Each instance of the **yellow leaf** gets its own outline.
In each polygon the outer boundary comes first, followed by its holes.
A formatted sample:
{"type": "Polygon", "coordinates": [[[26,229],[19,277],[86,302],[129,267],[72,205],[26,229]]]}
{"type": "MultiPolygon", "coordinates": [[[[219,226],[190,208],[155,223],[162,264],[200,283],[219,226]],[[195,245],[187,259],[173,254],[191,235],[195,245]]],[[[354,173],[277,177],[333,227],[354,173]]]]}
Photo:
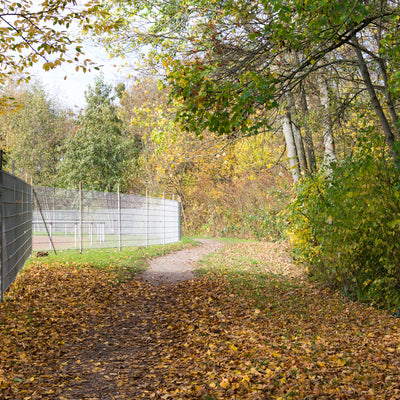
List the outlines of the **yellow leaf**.
{"type": "Polygon", "coordinates": [[[219,386],[223,388],[223,389],[227,389],[228,388],[230,384],[228,380],[226,378],[224,379],[220,382],[219,386]]]}
{"type": "Polygon", "coordinates": [[[236,346],[232,344],[229,345],[229,346],[233,351],[237,351],[238,350],[236,346]]]}
{"type": "Polygon", "coordinates": [[[387,351],[391,353],[395,352],[397,350],[394,348],[389,348],[391,347],[387,348],[387,351]]]}
{"type": "Polygon", "coordinates": [[[266,373],[267,377],[272,376],[274,373],[271,369],[267,368],[265,370],[265,375],[266,373]]]}

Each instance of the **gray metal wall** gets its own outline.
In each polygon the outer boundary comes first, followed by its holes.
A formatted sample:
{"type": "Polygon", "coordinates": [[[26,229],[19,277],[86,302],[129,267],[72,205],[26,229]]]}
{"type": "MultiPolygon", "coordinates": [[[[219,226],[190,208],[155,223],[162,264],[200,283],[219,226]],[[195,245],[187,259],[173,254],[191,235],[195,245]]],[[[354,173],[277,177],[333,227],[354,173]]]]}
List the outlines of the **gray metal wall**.
{"type": "Polygon", "coordinates": [[[14,281],[18,273],[22,268],[26,260],[30,257],[32,250],[32,189],[31,185],[16,177],[6,172],[1,170],[0,191],[0,212],[1,210],[0,222],[2,233],[1,237],[0,293],[2,301],[4,293],[14,281]]]}

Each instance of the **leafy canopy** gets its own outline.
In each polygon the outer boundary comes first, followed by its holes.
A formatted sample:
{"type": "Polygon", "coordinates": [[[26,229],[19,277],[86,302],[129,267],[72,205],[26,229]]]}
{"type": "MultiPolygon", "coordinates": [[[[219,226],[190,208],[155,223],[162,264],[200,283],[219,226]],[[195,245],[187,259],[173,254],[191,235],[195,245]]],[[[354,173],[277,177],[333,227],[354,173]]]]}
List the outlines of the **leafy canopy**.
{"type": "Polygon", "coordinates": [[[45,71],[58,67],[64,62],[76,64],[76,69],[86,72],[89,67],[93,65],[89,59],[82,59],[83,53],[81,41],[77,38],[71,39],[72,31],[92,29],[91,17],[99,16],[102,12],[96,0],[77,5],[76,0],[46,0],[39,2],[28,0],[19,1],[3,1],[0,6],[0,85],[4,84],[10,76],[18,75],[18,82],[29,80],[29,68],[41,61],[45,71]]]}
{"type": "Polygon", "coordinates": [[[281,103],[286,93],[304,83],[309,75],[317,71],[333,72],[348,62],[353,63],[354,59],[349,61],[349,50],[354,35],[362,35],[362,45],[373,52],[369,33],[380,29],[380,52],[390,52],[389,74],[391,83],[395,83],[395,68],[398,64],[398,55],[389,45],[398,39],[398,34],[396,29],[399,10],[397,1],[381,3],[376,1],[368,2],[314,0],[306,2],[302,0],[214,1],[194,0],[149,2],[144,0],[130,1],[114,0],[108,7],[110,13],[103,23],[114,28],[103,39],[114,53],[140,50],[147,65],[164,69],[168,83],[173,88],[172,95],[181,104],[177,114],[185,128],[200,133],[206,129],[222,134],[240,131],[245,134],[257,133],[265,128],[269,123],[267,111],[281,103]]]}

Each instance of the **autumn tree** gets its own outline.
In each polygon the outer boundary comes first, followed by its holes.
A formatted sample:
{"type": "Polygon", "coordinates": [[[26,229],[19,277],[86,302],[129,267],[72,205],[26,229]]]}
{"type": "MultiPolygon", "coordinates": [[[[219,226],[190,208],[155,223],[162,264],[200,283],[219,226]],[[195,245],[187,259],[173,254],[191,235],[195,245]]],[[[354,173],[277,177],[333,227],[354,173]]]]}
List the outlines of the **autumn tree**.
{"type": "Polygon", "coordinates": [[[1,131],[3,146],[7,151],[8,169],[12,169],[11,162],[15,162],[17,170],[21,167],[31,175],[35,184],[54,186],[57,182],[57,168],[62,156],[61,148],[64,140],[70,132],[71,122],[68,112],[63,110],[56,100],[50,98],[39,83],[19,88],[14,86],[8,89],[7,94],[17,100],[20,105],[17,110],[9,110],[13,112],[2,114],[0,118],[1,131]]]}
{"type": "Polygon", "coordinates": [[[92,27],[90,17],[102,13],[96,1],[90,1],[84,4],[77,4],[76,0],[45,0],[40,3],[28,0],[22,0],[18,2],[10,1],[3,1],[0,7],[0,51],[1,57],[0,84],[4,84],[10,75],[16,75],[18,82],[29,80],[29,68],[35,63],[41,61],[45,70],[53,69],[65,62],[76,64],[76,68],[85,71],[92,65],[88,59],[82,60],[83,52],[79,38],[72,39],[69,30],[72,26],[79,29],[88,29],[92,27]]]}
{"type": "MultiPolygon", "coordinates": [[[[269,110],[285,103],[287,92],[296,93],[301,97],[303,90],[309,91],[309,80],[317,81],[318,76],[328,79],[345,79],[351,86],[351,76],[355,77],[354,99],[366,92],[394,162],[398,164],[397,115],[398,77],[397,70],[399,55],[397,49],[399,8],[397,1],[343,2],[289,0],[284,2],[271,0],[251,2],[242,1],[212,3],[200,1],[164,2],[114,1],[110,11],[115,17],[117,32],[107,36],[106,40],[115,52],[131,49],[145,49],[151,64],[158,63],[163,64],[174,98],[178,99],[181,106],[178,113],[181,122],[188,130],[202,132],[207,129],[216,133],[248,135],[258,133],[269,127],[272,122],[269,110]]],[[[328,139],[326,145],[331,147],[332,140],[328,139]]],[[[325,133],[329,132],[327,119],[325,133]]]]}

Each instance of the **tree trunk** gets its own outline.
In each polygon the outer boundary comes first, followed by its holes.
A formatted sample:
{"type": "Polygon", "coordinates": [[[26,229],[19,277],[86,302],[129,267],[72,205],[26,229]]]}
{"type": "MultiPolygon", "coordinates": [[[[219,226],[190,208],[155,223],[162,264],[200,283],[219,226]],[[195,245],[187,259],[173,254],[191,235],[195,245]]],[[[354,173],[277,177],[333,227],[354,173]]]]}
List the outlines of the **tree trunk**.
{"type": "Polygon", "coordinates": [[[291,127],[295,143],[297,154],[298,159],[301,171],[304,172],[308,171],[307,160],[306,158],[304,144],[299,125],[295,122],[293,117],[298,115],[297,111],[294,98],[292,93],[288,92],[286,96],[288,103],[288,110],[290,114],[291,122],[291,127]]]}
{"type": "Polygon", "coordinates": [[[376,114],[377,114],[381,127],[385,136],[386,142],[396,167],[398,170],[400,167],[400,161],[399,154],[394,145],[396,140],[382,107],[376,94],[375,89],[372,83],[368,68],[362,54],[357,37],[355,34],[352,38],[352,42],[355,48],[357,58],[357,62],[359,66],[361,76],[367,89],[370,99],[372,105],[376,114]]]}
{"type": "Polygon", "coordinates": [[[287,150],[287,154],[289,161],[290,169],[293,179],[294,184],[299,180],[300,176],[300,170],[295,141],[292,129],[291,117],[288,111],[284,116],[282,122],[283,131],[285,139],[287,150]]]}
{"type": "Polygon", "coordinates": [[[300,105],[301,111],[304,121],[304,140],[306,153],[310,172],[313,173],[316,169],[316,162],[312,134],[308,126],[307,120],[308,116],[308,107],[307,103],[306,94],[304,88],[301,88],[301,92],[300,105]]]}
{"type": "Polygon", "coordinates": [[[386,100],[391,118],[392,119],[393,127],[394,132],[397,137],[397,139],[400,139],[399,126],[399,119],[396,111],[394,105],[390,90],[388,84],[388,78],[385,63],[383,59],[379,57],[379,64],[384,84],[386,100]]]}
{"type": "Polygon", "coordinates": [[[320,79],[320,98],[321,104],[323,108],[323,116],[322,120],[323,130],[324,150],[325,154],[324,159],[324,163],[329,166],[333,162],[337,160],[335,149],[333,130],[332,121],[330,114],[330,108],[329,91],[328,84],[325,78],[320,79]]]}

